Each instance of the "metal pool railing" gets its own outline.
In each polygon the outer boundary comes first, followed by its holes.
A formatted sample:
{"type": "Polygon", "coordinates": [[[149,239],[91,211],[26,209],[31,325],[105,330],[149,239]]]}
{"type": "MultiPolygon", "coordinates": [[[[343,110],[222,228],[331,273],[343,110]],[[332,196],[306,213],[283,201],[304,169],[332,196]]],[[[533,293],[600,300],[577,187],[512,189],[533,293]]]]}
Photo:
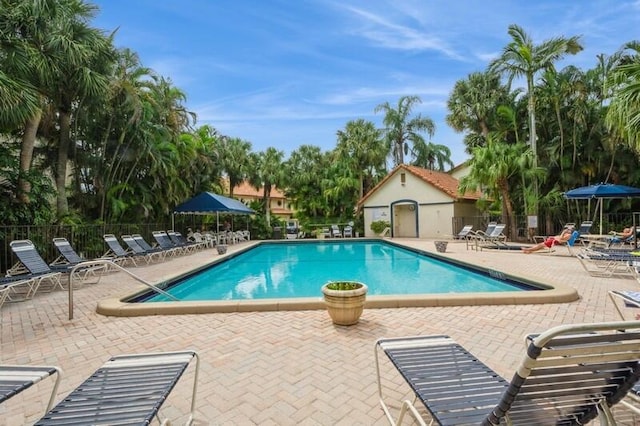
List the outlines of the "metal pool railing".
{"type": "Polygon", "coordinates": [[[74,313],[73,289],[74,285],[73,278],[79,270],[90,268],[102,265],[109,269],[114,268],[127,274],[139,282],[150,288],[152,290],[174,301],[179,301],[179,299],[163,290],[150,283],[111,260],[104,259],[102,260],[96,260],[79,263],[72,268],[69,275],[68,298],[69,321],[73,319],[74,313]]]}

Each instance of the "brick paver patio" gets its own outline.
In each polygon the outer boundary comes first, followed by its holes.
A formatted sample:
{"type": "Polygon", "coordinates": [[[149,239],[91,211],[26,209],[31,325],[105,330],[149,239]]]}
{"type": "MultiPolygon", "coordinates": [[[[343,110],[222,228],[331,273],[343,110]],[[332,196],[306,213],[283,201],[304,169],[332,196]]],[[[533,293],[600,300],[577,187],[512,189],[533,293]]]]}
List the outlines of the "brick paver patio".
{"type": "MultiPolygon", "coordinates": [[[[380,425],[388,424],[378,404],[374,370],[373,346],[376,338],[420,334],[448,334],[509,380],[524,351],[523,336],[565,323],[606,321],[619,319],[606,293],[612,289],[638,289],[639,283],[632,278],[595,278],[588,275],[575,258],[560,255],[524,254],[514,251],[475,251],[466,249],[464,243],[451,242],[445,255],[450,257],[547,283],[563,283],[575,287],[582,298],[568,304],[450,307],[397,309],[366,309],[358,325],[351,327],[333,326],[325,311],[269,312],[136,317],[130,318],[104,317],[95,312],[96,300],[131,293],[136,283],[121,273],[106,275],[98,285],[86,285],[75,292],[75,319],[68,320],[67,292],[40,293],[31,301],[7,304],[0,310],[0,364],[50,364],[62,367],[64,374],[56,401],[71,391],[113,354],[192,349],[199,352],[202,362],[198,393],[197,425],[380,425]]],[[[45,381],[0,405],[0,425],[20,425],[32,423],[42,415],[53,381],[45,381]]],[[[135,273],[152,282],[202,264],[217,254],[213,249],[153,265],[134,268],[135,273]]],[[[184,419],[188,411],[192,371],[188,371],[164,405],[163,412],[172,418],[184,419]]],[[[402,397],[408,388],[389,366],[383,374],[397,386],[390,391],[402,397]]],[[[407,245],[435,252],[433,241],[395,239],[407,245]]]]}

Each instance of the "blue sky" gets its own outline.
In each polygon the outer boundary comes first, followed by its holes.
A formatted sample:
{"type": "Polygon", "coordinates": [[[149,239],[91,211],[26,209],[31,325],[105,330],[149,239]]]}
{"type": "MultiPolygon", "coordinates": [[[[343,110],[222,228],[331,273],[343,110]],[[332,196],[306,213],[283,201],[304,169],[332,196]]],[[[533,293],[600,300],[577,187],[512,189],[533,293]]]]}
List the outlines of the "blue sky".
{"type": "Polygon", "coordinates": [[[384,101],[394,105],[401,95],[418,95],[423,101],[414,111],[435,120],[436,130],[432,142],[449,146],[456,165],[467,158],[462,141],[463,135],[455,133],[445,122],[447,100],[455,82],[476,71],[482,71],[510,40],[506,30],[511,23],[519,24],[537,43],[558,36],[580,36],[585,50],[561,62],[558,66],[575,65],[585,70],[595,66],[597,54],[612,54],[628,41],[640,38],[640,0],[541,0],[531,1],[511,0],[368,0],[364,1],[302,0],[190,0],[174,1],[152,0],[93,0],[100,10],[92,25],[108,31],[118,28],[115,40],[117,47],[127,47],[139,53],[142,64],[171,79],[187,96],[187,108],[198,115],[197,125],[210,124],[223,134],[251,141],[254,152],[272,146],[288,154],[302,144],[313,144],[327,151],[336,147],[336,133],[350,120],[364,118],[381,127],[382,115],[374,113],[375,107],[384,101]]]}

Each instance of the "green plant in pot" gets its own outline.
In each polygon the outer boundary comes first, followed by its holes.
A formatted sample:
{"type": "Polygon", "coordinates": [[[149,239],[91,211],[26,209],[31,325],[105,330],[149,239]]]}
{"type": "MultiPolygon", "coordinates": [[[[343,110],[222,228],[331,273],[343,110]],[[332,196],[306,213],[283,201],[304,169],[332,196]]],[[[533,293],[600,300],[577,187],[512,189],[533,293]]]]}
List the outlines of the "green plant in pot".
{"type": "Polygon", "coordinates": [[[341,325],[352,325],[357,323],[363,311],[366,299],[366,295],[368,288],[365,284],[355,281],[341,280],[343,281],[331,281],[325,284],[322,288],[322,292],[324,296],[325,305],[330,316],[334,324],[341,325]]]}
{"type": "Polygon", "coordinates": [[[390,228],[390,222],[389,222],[385,220],[379,220],[377,221],[372,221],[370,225],[370,229],[377,235],[383,234],[382,233],[386,230],[384,229],[390,228]]]}

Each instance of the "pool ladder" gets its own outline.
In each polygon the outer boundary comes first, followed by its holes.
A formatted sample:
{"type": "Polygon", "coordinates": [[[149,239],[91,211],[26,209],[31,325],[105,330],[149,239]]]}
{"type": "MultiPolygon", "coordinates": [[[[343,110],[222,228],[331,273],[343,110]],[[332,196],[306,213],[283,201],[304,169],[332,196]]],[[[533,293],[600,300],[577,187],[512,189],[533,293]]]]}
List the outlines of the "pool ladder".
{"type": "Polygon", "coordinates": [[[98,259],[94,260],[83,262],[76,265],[71,269],[69,277],[68,295],[69,301],[69,320],[73,319],[74,308],[73,297],[73,290],[74,284],[73,279],[78,270],[84,270],[98,266],[105,266],[105,270],[108,271],[114,269],[124,272],[139,282],[148,287],[152,290],[174,301],[179,301],[179,299],[145,280],[133,273],[111,260],[107,259],[98,259]]]}

